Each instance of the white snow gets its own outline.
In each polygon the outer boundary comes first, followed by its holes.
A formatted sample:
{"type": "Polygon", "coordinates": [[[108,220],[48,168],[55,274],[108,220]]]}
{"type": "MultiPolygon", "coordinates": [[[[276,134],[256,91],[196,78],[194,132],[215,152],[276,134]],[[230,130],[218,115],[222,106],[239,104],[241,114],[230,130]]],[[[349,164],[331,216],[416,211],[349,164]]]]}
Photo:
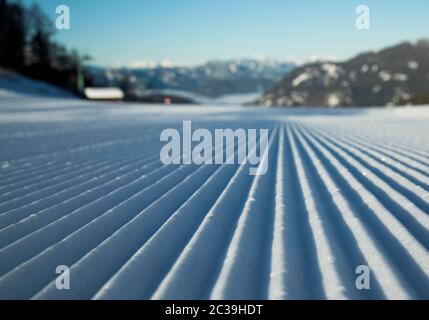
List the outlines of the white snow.
{"type": "Polygon", "coordinates": [[[121,100],[124,98],[124,94],[122,90],[118,88],[113,87],[97,88],[87,87],[89,88],[85,88],[85,95],[88,99],[99,100],[101,99],[106,100],[121,100]]]}
{"type": "Polygon", "coordinates": [[[341,100],[337,93],[332,93],[331,95],[330,93],[327,99],[327,105],[331,107],[335,107],[339,105],[340,105],[341,100]]]}
{"type": "Polygon", "coordinates": [[[60,89],[56,87],[40,81],[30,79],[19,75],[10,71],[0,68],[0,98],[4,97],[8,97],[15,96],[19,93],[34,96],[50,97],[59,98],[73,98],[74,96],[68,92],[60,89]]]}
{"type": "Polygon", "coordinates": [[[399,73],[397,73],[393,75],[393,79],[398,81],[402,81],[403,82],[408,80],[408,76],[405,74],[399,73]]]}
{"type": "Polygon", "coordinates": [[[408,68],[412,70],[414,70],[418,69],[419,65],[420,64],[416,61],[409,61],[407,64],[408,68]]]}
{"type": "MultiPolygon", "coordinates": [[[[172,106],[116,103],[97,103],[71,99],[47,99],[15,94],[0,96],[0,299],[331,299],[429,299],[429,125],[429,106],[380,109],[348,108],[316,108],[272,109],[224,105],[201,106],[189,105],[172,106]],[[266,175],[255,177],[248,174],[249,164],[217,165],[161,165],[159,133],[166,128],[180,128],[183,120],[191,120],[194,128],[270,128],[269,148],[262,158],[269,167],[266,175]],[[356,290],[356,268],[365,264],[371,269],[371,290],[356,290]],[[70,266],[71,290],[57,290],[55,268],[59,265],[70,266]]],[[[337,105],[341,97],[333,93],[328,98],[331,105],[337,105]]],[[[407,93],[396,90],[398,98],[407,93]]],[[[295,100],[302,95],[297,90],[295,100]]]]}
{"type": "Polygon", "coordinates": [[[303,95],[307,93],[305,92],[298,92],[294,91],[292,92],[291,93],[291,98],[294,103],[300,104],[304,103],[305,99],[303,95]]]}
{"type": "Polygon", "coordinates": [[[381,71],[379,74],[380,79],[385,82],[390,81],[392,79],[392,75],[387,71],[383,70],[385,71],[381,71]]]}
{"type": "Polygon", "coordinates": [[[312,75],[308,72],[304,72],[296,77],[292,82],[293,87],[296,87],[300,85],[300,84],[309,80],[312,79],[312,75]]]}
{"type": "Polygon", "coordinates": [[[237,105],[249,103],[256,100],[258,98],[264,93],[261,92],[251,92],[253,93],[234,94],[230,94],[221,96],[211,99],[212,100],[207,99],[206,103],[217,104],[229,104],[229,105],[233,104],[237,105]]]}
{"type": "Polygon", "coordinates": [[[328,76],[335,79],[338,78],[339,74],[339,73],[341,69],[340,67],[334,64],[329,63],[325,63],[323,64],[322,65],[322,69],[326,72],[328,76]]]}
{"type": "Polygon", "coordinates": [[[369,66],[366,64],[361,67],[361,71],[362,73],[366,73],[369,69],[369,66]]]}

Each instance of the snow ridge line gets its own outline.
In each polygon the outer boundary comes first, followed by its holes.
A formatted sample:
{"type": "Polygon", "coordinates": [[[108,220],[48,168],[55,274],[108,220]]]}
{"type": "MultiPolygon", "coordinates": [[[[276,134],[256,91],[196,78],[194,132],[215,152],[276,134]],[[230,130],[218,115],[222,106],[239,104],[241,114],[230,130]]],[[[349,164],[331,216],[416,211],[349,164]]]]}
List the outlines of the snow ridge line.
{"type": "Polygon", "coordinates": [[[17,199],[14,208],[4,213],[0,214],[0,229],[4,227],[7,220],[11,218],[16,222],[23,218],[26,213],[35,212],[46,209],[53,205],[73,199],[80,194],[87,194],[97,190],[97,189],[108,183],[119,182],[125,175],[141,171],[145,173],[148,169],[152,170],[160,166],[159,161],[146,162],[141,159],[131,159],[133,160],[116,163],[115,165],[107,165],[92,171],[90,175],[85,175],[85,180],[78,179],[76,184],[66,185],[59,189],[53,189],[51,193],[44,191],[32,193],[33,198],[22,197],[21,199],[17,199]]]}
{"type": "Polygon", "coordinates": [[[130,190],[125,186],[113,192],[122,193],[121,197],[111,197],[112,203],[100,203],[101,209],[93,210],[94,204],[83,207],[87,210],[78,209],[74,215],[70,214],[61,219],[56,221],[28,236],[0,250],[0,257],[8,262],[0,271],[3,275],[0,279],[0,294],[18,294],[29,298],[56,276],[51,271],[59,262],[69,265],[79,259],[83,254],[103,241],[123,225],[127,223],[145,207],[163,195],[161,184],[165,182],[167,188],[173,188],[196,168],[192,166],[183,166],[176,170],[171,171],[161,179],[153,174],[150,181],[143,179],[147,188],[138,185],[137,193],[130,197],[130,190]],[[35,267],[38,271],[39,277],[30,281],[31,285],[23,287],[21,292],[11,292],[12,288],[16,286],[16,282],[26,281],[30,274],[27,270],[34,270],[35,267]],[[52,237],[54,229],[63,231],[59,234],[52,237]],[[37,243],[37,246],[29,247],[29,243],[37,243]],[[11,271],[11,266],[19,264],[16,268],[11,271]],[[64,225],[59,229],[59,224],[64,225]],[[65,257],[64,252],[69,252],[65,257]],[[7,274],[3,272],[10,270],[7,274]]]}
{"type": "MultiPolygon", "coordinates": [[[[74,290],[64,292],[60,297],[67,299],[85,296],[89,300],[106,282],[110,283],[111,279],[120,272],[121,267],[127,269],[128,263],[135,263],[141,249],[148,242],[156,236],[159,231],[182,208],[187,206],[189,201],[201,192],[201,191],[212,179],[226,165],[202,165],[194,172],[187,177],[184,181],[165,193],[162,197],[141,211],[136,217],[119,229],[111,236],[98,246],[81,258],[78,262],[74,263],[70,271],[72,273],[81,274],[81,270],[87,270],[88,266],[95,265],[102,265],[107,267],[94,269],[94,274],[86,272],[86,276],[78,281],[74,290]],[[116,250],[112,249],[125,241],[127,242],[128,251],[116,250]],[[104,262],[111,261],[114,257],[115,264],[108,265],[104,262]],[[88,287],[86,278],[91,279],[92,283],[91,287],[88,287]],[[146,235],[142,237],[142,231],[146,230],[146,235]]],[[[58,296],[54,281],[52,282],[34,297],[37,299],[44,299],[58,296]]],[[[155,271],[159,272],[159,265],[157,265],[155,271]]],[[[138,284],[135,279],[133,283],[138,284]]],[[[140,267],[138,274],[141,274],[140,267]]],[[[148,278],[153,281],[153,277],[148,278]]],[[[234,169],[235,165],[230,168],[234,169]]],[[[173,243],[177,246],[177,242],[173,243]]],[[[242,148],[247,146],[240,146],[242,148]]]]}
{"type": "MultiPolygon", "coordinates": [[[[95,186],[83,192],[82,185],[78,186],[80,190],[78,194],[55,203],[36,212],[30,210],[30,206],[24,206],[23,209],[28,209],[19,211],[11,212],[11,215],[4,218],[9,218],[7,222],[11,222],[15,219],[13,223],[0,230],[0,248],[16,241],[20,238],[37,230],[59,219],[69,213],[80,208],[84,205],[103,198],[103,197],[121,186],[126,185],[142,177],[145,172],[149,172],[157,167],[155,163],[150,163],[139,167],[139,163],[133,169],[121,175],[121,167],[116,172],[105,175],[110,176],[114,176],[103,182],[106,178],[99,177],[94,180],[95,186]],[[22,218],[17,222],[16,218],[22,218]]],[[[7,220],[0,216],[0,222],[4,223],[7,220]]]]}
{"type": "MultiPolygon", "coordinates": [[[[335,135],[336,141],[330,140],[333,142],[343,142],[351,147],[355,147],[360,151],[369,156],[374,160],[386,166],[390,169],[395,171],[399,174],[405,177],[410,180],[417,185],[428,190],[429,188],[429,177],[427,173],[429,169],[429,166],[425,166],[419,163],[415,164],[418,168],[414,167],[409,163],[413,161],[412,159],[398,160],[388,154],[388,152],[384,152],[376,149],[377,150],[372,151],[372,147],[368,147],[358,142],[356,143],[350,141],[355,139],[351,136],[347,135],[347,141],[345,138],[341,138],[341,136],[335,135]]],[[[323,134],[325,134],[323,130],[318,130],[323,134]]],[[[316,131],[319,129],[315,129],[316,131]]]]}
{"type": "MultiPolygon", "coordinates": [[[[56,151],[52,152],[47,152],[31,156],[23,157],[18,159],[14,159],[10,161],[12,167],[17,164],[18,165],[29,166],[33,167],[39,163],[43,164],[46,163],[46,159],[50,160],[57,159],[61,161],[61,155],[68,159],[76,154],[79,154],[79,156],[84,152],[93,152],[93,150],[98,150],[99,147],[106,148],[112,148],[119,144],[126,143],[135,143],[136,141],[145,140],[144,138],[119,138],[115,140],[111,140],[89,144],[69,149],[56,151]],[[36,163],[32,162],[34,160],[38,161],[36,163]]],[[[5,172],[6,174],[8,171],[14,169],[10,169],[5,172]]],[[[0,172],[2,173],[3,169],[0,172]]]]}
{"type": "MultiPolygon", "coordinates": [[[[342,282],[349,285],[346,292],[349,299],[369,298],[364,296],[365,292],[359,292],[354,286],[354,269],[359,265],[368,265],[374,273],[373,286],[377,286],[376,281],[383,288],[383,284],[388,284],[391,289],[393,285],[396,290],[392,290],[393,296],[388,296],[388,298],[399,299],[409,298],[408,294],[404,291],[400,283],[395,276],[395,270],[391,270],[389,265],[385,261],[383,253],[378,249],[378,245],[374,242],[363,224],[356,218],[357,210],[348,202],[338,186],[328,168],[323,165],[314,151],[321,147],[308,138],[308,141],[315,143],[310,146],[304,138],[304,134],[302,134],[296,130],[296,133],[301,144],[307,153],[321,181],[320,186],[324,188],[331,196],[324,197],[332,203],[331,209],[326,212],[324,219],[328,220],[323,224],[330,225],[335,229],[328,233],[335,239],[341,237],[342,241],[338,244],[340,252],[335,255],[337,262],[344,261],[349,264],[343,272],[346,277],[342,282]],[[353,237],[350,240],[346,235],[353,237]]],[[[381,296],[374,296],[370,298],[381,298],[381,296]]],[[[339,268],[344,268],[340,262],[339,268]]],[[[336,163],[332,161],[334,168],[336,163]]],[[[332,243],[336,244],[334,240],[332,243]]]]}
{"type": "MultiPolygon", "coordinates": [[[[270,127],[269,162],[267,175],[254,177],[248,175],[249,165],[189,166],[164,166],[159,162],[157,129],[151,131],[155,140],[128,138],[114,131],[108,132],[110,140],[73,148],[13,160],[1,168],[0,207],[4,209],[0,216],[0,299],[20,298],[47,299],[207,299],[385,299],[429,299],[429,157],[422,120],[418,124],[419,132],[410,130],[409,124],[399,118],[358,116],[298,115],[287,116],[287,110],[267,110],[268,117],[256,112],[236,112],[221,114],[231,127],[270,127]],[[55,286],[55,266],[67,264],[71,269],[72,291],[58,291],[55,286]],[[371,290],[356,290],[354,281],[356,265],[369,265],[371,272],[371,290]],[[143,155],[135,149],[140,143],[149,143],[143,155]]],[[[212,129],[216,127],[215,114],[195,123],[212,129]]],[[[97,129],[95,141],[106,138],[97,129]]],[[[70,133],[61,131],[65,137],[70,133]]]]}
{"type": "MultiPolygon", "coordinates": [[[[333,144],[329,144],[330,138],[320,141],[333,150],[340,150],[353,159],[358,165],[353,167],[363,173],[357,176],[366,185],[369,190],[381,200],[385,199],[384,205],[403,225],[413,232],[417,239],[429,250],[429,240],[428,236],[429,226],[429,217],[426,213],[428,209],[428,205],[425,199],[429,194],[420,188],[415,188],[413,193],[409,190],[403,191],[404,185],[397,186],[395,190],[393,187],[397,185],[389,178],[390,184],[386,183],[383,179],[375,175],[378,171],[369,166],[364,157],[353,157],[354,151],[349,149],[345,146],[344,149],[339,149],[333,144]],[[423,199],[420,198],[418,193],[423,194],[423,199]],[[419,209],[422,205],[423,210],[419,209]],[[368,167],[364,167],[365,163],[368,167]]],[[[316,139],[319,139],[324,134],[320,134],[316,139]]],[[[381,176],[386,179],[384,173],[381,176]]],[[[394,178],[401,181],[399,177],[394,178]]]]}
{"type": "MultiPolygon", "coordinates": [[[[354,136],[358,136],[362,140],[377,145],[382,148],[387,148],[388,150],[392,150],[405,155],[412,158],[417,161],[421,161],[423,164],[427,164],[429,157],[429,153],[422,150],[416,148],[412,148],[408,145],[393,135],[385,136],[381,136],[377,133],[371,132],[370,136],[365,130],[358,129],[360,131],[350,130],[351,129],[346,130],[341,127],[335,127],[334,130],[338,130],[338,132],[354,136]]],[[[325,126],[327,125],[322,125],[327,130],[331,130],[325,126]]]]}
{"type": "Polygon", "coordinates": [[[311,231],[315,240],[316,253],[322,279],[321,278],[326,298],[329,299],[346,299],[345,289],[341,281],[340,275],[334,264],[334,257],[331,246],[329,244],[328,237],[319,216],[315,200],[313,197],[308,174],[299,154],[296,140],[290,127],[288,127],[288,134],[291,138],[290,140],[293,157],[296,164],[297,172],[304,201],[309,220],[311,231]]]}
{"type": "Polygon", "coordinates": [[[45,181],[42,176],[42,181],[33,185],[27,185],[23,188],[9,194],[9,199],[4,201],[0,207],[0,216],[6,212],[27,204],[40,200],[55,193],[58,190],[65,190],[78,184],[87,181],[93,177],[95,177],[97,172],[102,171],[110,167],[117,167],[117,164],[125,164],[129,162],[140,160],[139,157],[134,158],[126,158],[121,160],[103,163],[97,166],[84,167],[64,175],[58,175],[54,174],[50,180],[47,176],[45,181]]]}
{"type": "Polygon", "coordinates": [[[422,174],[427,176],[427,173],[429,169],[429,165],[425,161],[417,160],[413,158],[412,154],[407,154],[400,151],[395,148],[391,145],[386,146],[382,146],[373,141],[368,141],[362,138],[363,137],[358,137],[347,132],[339,130],[335,128],[322,128],[321,126],[317,126],[312,124],[308,126],[319,129],[337,137],[339,139],[345,141],[345,139],[341,137],[343,136],[347,137],[346,143],[347,142],[353,141],[355,145],[360,146],[362,150],[370,149],[378,153],[388,157],[397,162],[403,165],[420,172],[422,174]]]}
{"type": "MultiPolygon", "coordinates": [[[[206,215],[199,227],[157,289],[151,298],[154,299],[172,299],[176,298],[187,299],[191,299],[200,297],[209,298],[219,274],[223,259],[230,242],[233,236],[236,225],[247,200],[252,185],[256,177],[248,175],[248,164],[243,164],[239,168],[236,174],[222,193],[214,205],[206,215]],[[191,280],[188,275],[192,275],[191,280]],[[200,261],[196,264],[195,265],[195,261],[200,261]]],[[[271,129],[270,141],[267,152],[269,151],[276,133],[271,129]]]]}
{"type": "MultiPolygon", "coordinates": [[[[383,205],[366,187],[368,180],[363,184],[355,176],[356,172],[351,173],[350,169],[358,167],[360,173],[363,169],[358,162],[334,146],[330,146],[340,157],[337,159],[330,154],[322,145],[318,144],[319,148],[332,164],[339,168],[336,173],[348,182],[347,183],[360,198],[366,208],[362,207],[358,212],[361,213],[369,208],[373,214],[364,217],[373,233],[373,237],[380,240],[385,250],[397,266],[397,273],[400,273],[408,282],[415,292],[412,291],[412,296],[423,297],[428,297],[428,270],[423,267],[429,265],[429,256],[427,251],[401,223],[383,205]],[[340,161],[342,157],[346,162],[340,161]]],[[[341,190],[348,190],[344,186],[341,190]]]]}
{"type": "Polygon", "coordinates": [[[274,194],[273,189],[277,164],[278,142],[278,129],[276,128],[268,149],[263,156],[260,166],[267,166],[271,169],[264,175],[257,175],[253,181],[248,197],[238,221],[219,274],[214,286],[210,298],[215,299],[264,299],[268,295],[266,285],[269,279],[269,264],[271,252],[271,234],[274,217],[274,194]]]}
{"type": "Polygon", "coordinates": [[[133,153],[135,154],[125,153],[124,154],[118,153],[93,151],[93,152],[85,157],[79,159],[60,161],[49,161],[43,164],[43,167],[30,166],[27,168],[22,168],[21,172],[12,174],[8,177],[2,179],[2,183],[1,190],[8,189],[15,184],[34,180],[41,176],[43,176],[52,172],[57,172],[59,173],[65,171],[71,167],[86,166],[96,164],[100,162],[124,158],[125,155],[129,157],[142,156],[141,154],[133,153]]]}
{"type": "MultiPolygon", "coordinates": [[[[110,202],[98,201],[78,209],[74,213],[57,220],[24,238],[0,250],[1,259],[7,259],[7,263],[0,266],[0,268],[9,268],[20,260],[24,264],[15,268],[0,278],[0,295],[3,291],[6,295],[32,295],[31,290],[42,285],[42,281],[51,281],[44,280],[43,276],[52,278],[53,274],[47,268],[42,268],[42,264],[45,259],[49,266],[55,258],[60,258],[64,251],[70,252],[64,262],[69,263],[81,256],[80,247],[88,248],[98,241],[102,242],[107,237],[107,233],[113,232],[121,226],[128,223],[139,211],[163,196],[164,191],[175,187],[184,179],[197,169],[197,165],[181,166],[170,165],[161,167],[147,175],[143,175],[141,181],[132,182],[137,186],[136,194],[130,196],[130,184],[113,191],[110,197],[114,203],[122,202],[107,211],[110,202]],[[38,268],[39,277],[31,285],[16,292],[1,289],[7,288],[17,279],[24,281],[29,275],[24,272],[29,268],[38,268]],[[51,230],[60,229],[62,234],[55,234],[56,239],[52,237],[51,230]],[[36,246],[30,247],[26,242],[37,242],[36,246]],[[74,241],[79,241],[79,246],[73,248],[74,241]],[[25,257],[30,258],[27,262],[24,262],[25,257]],[[70,235],[66,236],[67,232],[72,232],[70,235]],[[99,229],[97,234],[94,229],[99,229]],[[124,195],[118,197],[118,193],[124,195]],[[57,226],[61,224],[61,229],[57,226]],[[63,236],[67,237],[61,240],[63,236]],[[49,247],[44,249],[45,245],[49,247]]],[[[3,274],[5,269],[0,269],[3,274]]]]}

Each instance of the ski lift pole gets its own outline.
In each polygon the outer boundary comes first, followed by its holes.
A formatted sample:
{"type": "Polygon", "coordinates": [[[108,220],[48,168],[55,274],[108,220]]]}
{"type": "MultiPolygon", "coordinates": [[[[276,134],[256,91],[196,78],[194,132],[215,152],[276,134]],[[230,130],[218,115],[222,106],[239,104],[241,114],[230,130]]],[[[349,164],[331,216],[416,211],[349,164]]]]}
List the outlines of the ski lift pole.
{"type": "Polygon", "coordinates": [[[84,90],[84,75],[83,68],[80,62],[77,62],[76,66],[76,70],[77,80],[76,78],[77,91],[79,94],[83,94],[84,90]]]}

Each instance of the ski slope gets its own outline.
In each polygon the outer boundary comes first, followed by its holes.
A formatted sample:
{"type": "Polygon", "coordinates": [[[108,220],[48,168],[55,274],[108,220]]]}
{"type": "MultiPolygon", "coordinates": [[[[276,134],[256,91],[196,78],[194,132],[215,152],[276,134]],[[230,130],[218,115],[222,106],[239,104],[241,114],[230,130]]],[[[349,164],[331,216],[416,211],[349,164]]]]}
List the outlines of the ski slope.
{"type": "Polygon", "coordinates": [[[228,106],[171,106],[95,103],[69,99],[48,99],[16,95],[3,95],[0,102],[0,299],[429,299],[429,107],[389,109],[268,109],[228,106]],[[262,176],[249,176],[248,165],[161,165],[159,135],[164,128],[181,128],[183,120],[191,120],[194,128],[270,128],[269,148],[262,161],[268,161],[268,173],[262,176]],[[366,264],[371,270],[371,290],[356,290],[356,268],[366,264]],[[55,269],[59,265],[70,266],[70,290],[57,290],[55,269]]]}

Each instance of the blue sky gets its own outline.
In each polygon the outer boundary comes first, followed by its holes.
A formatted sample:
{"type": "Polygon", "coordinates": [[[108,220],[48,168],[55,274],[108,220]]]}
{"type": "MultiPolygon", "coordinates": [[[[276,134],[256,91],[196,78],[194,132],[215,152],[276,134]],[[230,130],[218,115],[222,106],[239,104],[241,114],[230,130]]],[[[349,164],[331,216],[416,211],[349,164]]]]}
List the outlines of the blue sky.
{"type": "Polygon", "coordinates": [[[142,61],[170,61],[191,64],[213,59],[226,59],[248,57],[263,57],[284,60],[294,57],[300,60],[307,60],[313,57],[333,57],[344,59],[366,50],[382,48],[405,40],[429,37],[429,1],[425,0],[394,1],[388,0],[330,0],[324,1],[254,0],[54,0],[23,0],[25,4],[37,3],[54,21],[56,5],[67,4],[71,12],[71,30],[58,31],[56,38],[68,46],[89,54],[94,58],[93,63],[102,65],[125,64],[142,61]],[[371,31],[359,31],[355,29],[355,8],[361,4],[367,4],[371,10],[371,31]]]}

